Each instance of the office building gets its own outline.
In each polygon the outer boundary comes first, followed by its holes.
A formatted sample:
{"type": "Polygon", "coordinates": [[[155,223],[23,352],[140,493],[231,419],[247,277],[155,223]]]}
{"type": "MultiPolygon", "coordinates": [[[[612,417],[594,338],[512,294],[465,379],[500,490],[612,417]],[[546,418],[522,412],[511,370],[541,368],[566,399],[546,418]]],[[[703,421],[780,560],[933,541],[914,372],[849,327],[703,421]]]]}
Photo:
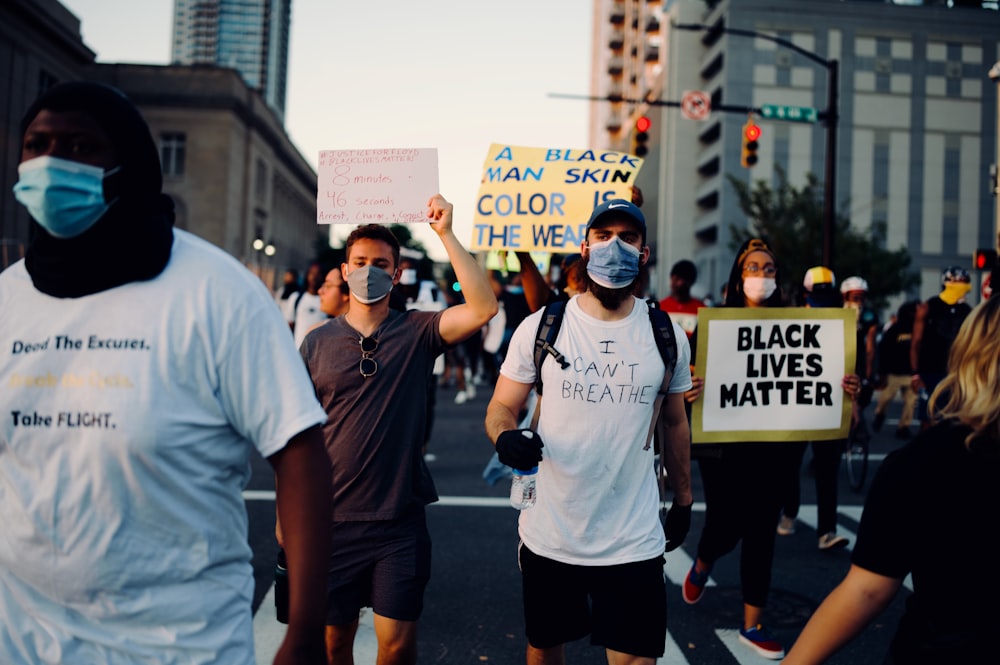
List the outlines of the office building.
{"type": "Polygon", "coordinates": [[[171,47],[171,63],[185,65],[208,64],[237,69],[249,87],[260,92],[268,105],[283,119],[285,111],[291,7],[291,0],[175,0],[171,47]]]}
{"type": "Polygon", "coordinates": [[[741,132],[749,111],[771,105],[825,110],[828,103],[829,63],[836,60],[839,75],[834,197],[837,213],[847,217],[855,228],[867,231],[875,222],[885,223],[887,249],[906,248],[922,278],[919,291],[908,296],[925,298],[938,292],[941,267],[952,263],[970,267],[975,248],[994,246],[996,229],[989,168],[997,159],[997,87],[986,75],[1000,56],[1000,12],[984,8],[948,7],[943,3],[892,3],[857,0],[718,0],[707,2],[688,0],[595,0],[593,96],[621,94],[636,102],[597,102],[592,105],[591,144],[629,150],[635,120],[644,114],[652,120],[651,147],[639,179],[647,202],[643,207],[656,232],[654,291],[666,294],[668,266],[680,258],[692,258],[699,267],[699,291],[716,295],[733,260],[730,227],[746,228],[748,223],[727,175],[748,183],[764,180],[773,185],[778,166],[795,186],[802,186],[809,172],[824,181],[827,130],[823,123],[755,118],[762,129],[758,162],[751,168],[741,167],[741,132]],[[681,101],[691,90],[707,93],[714,111],[704,120],[688,119],[678,107],[648,104],[649,100],[681,101]],[[765,39],[735,34],[726,30],[749,31],[773,36],[796,45],[798,51],[765,39]],[[647,63],[651,43],[660,48],[657,77],[647,63]],[[709,28],[696,31],[672,29],[672,24],[695,24],[709,28]],[[658,30],[649,31],[650,18],[655,18],[658,30]]]}

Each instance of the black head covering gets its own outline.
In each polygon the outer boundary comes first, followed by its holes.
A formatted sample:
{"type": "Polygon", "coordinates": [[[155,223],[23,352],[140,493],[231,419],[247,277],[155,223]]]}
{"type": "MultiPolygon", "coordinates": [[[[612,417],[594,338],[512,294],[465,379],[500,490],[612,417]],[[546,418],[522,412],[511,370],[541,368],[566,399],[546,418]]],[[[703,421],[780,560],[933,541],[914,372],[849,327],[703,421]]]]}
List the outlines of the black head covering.
{"type": "MultiPolygon", "coordinates": [[[[745,259],[752,251],[764,251],[771,255],[775,262],[775,267],[778,268],[777,260],[772,251],[764,241],[758,238],[751,238],[744,242],[740,247],[730,272],[724,307],[745,307],[742,272],[745,259]]],[[[783,305],[780,286],[780,270],[775,275],[776,283],[779,284],[772,296],[766,300],[763,306],[770,307],[779,307],[783,305]]]]}
{"type": "Polygon", "coordinates": [[[21,137],[40,111],[65,112],[75,111],[88,113],[110,138],[121,170],[105,179],[105,198],[109,201],[117,200],[92,227],[77,237],[64,239],[54,237],[38,224],[34,224],[34,236],[26,256],[26,267],[36,288],[53,297],[78,297],[99,292],[131,282],[151,279],[160,274],[169,261],[173,238],[173,203],[162,191],[162,175],[157,149],[146,122],[137,108],[120,91],[107,85],[90,82],[67,82],[52,87],[37,99],[26,112],[21,122],[21,137]]]}

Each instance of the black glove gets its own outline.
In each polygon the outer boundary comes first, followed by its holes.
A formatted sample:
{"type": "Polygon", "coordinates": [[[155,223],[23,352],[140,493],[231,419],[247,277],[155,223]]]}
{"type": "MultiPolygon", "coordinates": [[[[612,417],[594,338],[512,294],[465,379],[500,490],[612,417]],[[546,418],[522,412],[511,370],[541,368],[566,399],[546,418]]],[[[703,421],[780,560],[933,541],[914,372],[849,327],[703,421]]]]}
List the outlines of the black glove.
{"type": "Polygon", "coordinates": [[[498,436],[495,446],[499,461],[505,465],[523,471],[527,471],[536,467],[542,458],[541,450],[543,446],[542,440],[535,432],[529,429],[505,431],[498,436]]]}
{"type": "Polygon", "coordinates": [[[684,542],[685,538],[689,531],[691,522],[692,505],[682,506],[673,504],[667,513],[663,523],[663,529],[666,539],[665,552],[670,552],[677,548],[684,542]]]}

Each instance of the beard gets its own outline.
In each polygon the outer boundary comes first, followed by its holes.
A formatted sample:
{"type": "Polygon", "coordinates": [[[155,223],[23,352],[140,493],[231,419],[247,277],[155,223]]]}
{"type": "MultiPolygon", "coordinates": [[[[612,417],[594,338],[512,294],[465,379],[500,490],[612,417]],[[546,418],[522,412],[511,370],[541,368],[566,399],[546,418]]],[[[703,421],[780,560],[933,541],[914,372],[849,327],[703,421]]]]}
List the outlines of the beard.
{"type": "Polygon", "coordinates": [[[586,290],[596,297],[602,306],[608,310],[615,310],[633,296],[635,282],[620,288],[611,288],[605,287],[593,281],[586,269],[589,262],[589,257],[583,257],[579,260],[582,262],[581,270],[585,278],[585,284],[586,290]]]}

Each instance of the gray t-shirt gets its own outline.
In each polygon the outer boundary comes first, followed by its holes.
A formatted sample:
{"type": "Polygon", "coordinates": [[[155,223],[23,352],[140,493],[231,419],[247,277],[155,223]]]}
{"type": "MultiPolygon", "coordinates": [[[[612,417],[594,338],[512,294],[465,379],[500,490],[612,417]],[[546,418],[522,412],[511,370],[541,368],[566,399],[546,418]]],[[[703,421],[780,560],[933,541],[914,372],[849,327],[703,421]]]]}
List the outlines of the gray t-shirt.
{"type": "Polygon", "coordinates": [[[390,310],[388,317],[372,336],[379,344],[372,356],[378,366],[376,373],[366,378],[360,372],[361,351],[360,334],[349,326],[343,316],[333,319],[308,334],[299,349],[313,382],[317,396],[328,417],[323,429],[325,442],[332,464],[334,497],[332,507],[334,521],[370,521],[395,519],[410,509],[437,501],[438,496],[422,454],[427,413],[427,380],[436,358],[446,347],[438,331],[441,312],[399,311],[390,310]]]}

